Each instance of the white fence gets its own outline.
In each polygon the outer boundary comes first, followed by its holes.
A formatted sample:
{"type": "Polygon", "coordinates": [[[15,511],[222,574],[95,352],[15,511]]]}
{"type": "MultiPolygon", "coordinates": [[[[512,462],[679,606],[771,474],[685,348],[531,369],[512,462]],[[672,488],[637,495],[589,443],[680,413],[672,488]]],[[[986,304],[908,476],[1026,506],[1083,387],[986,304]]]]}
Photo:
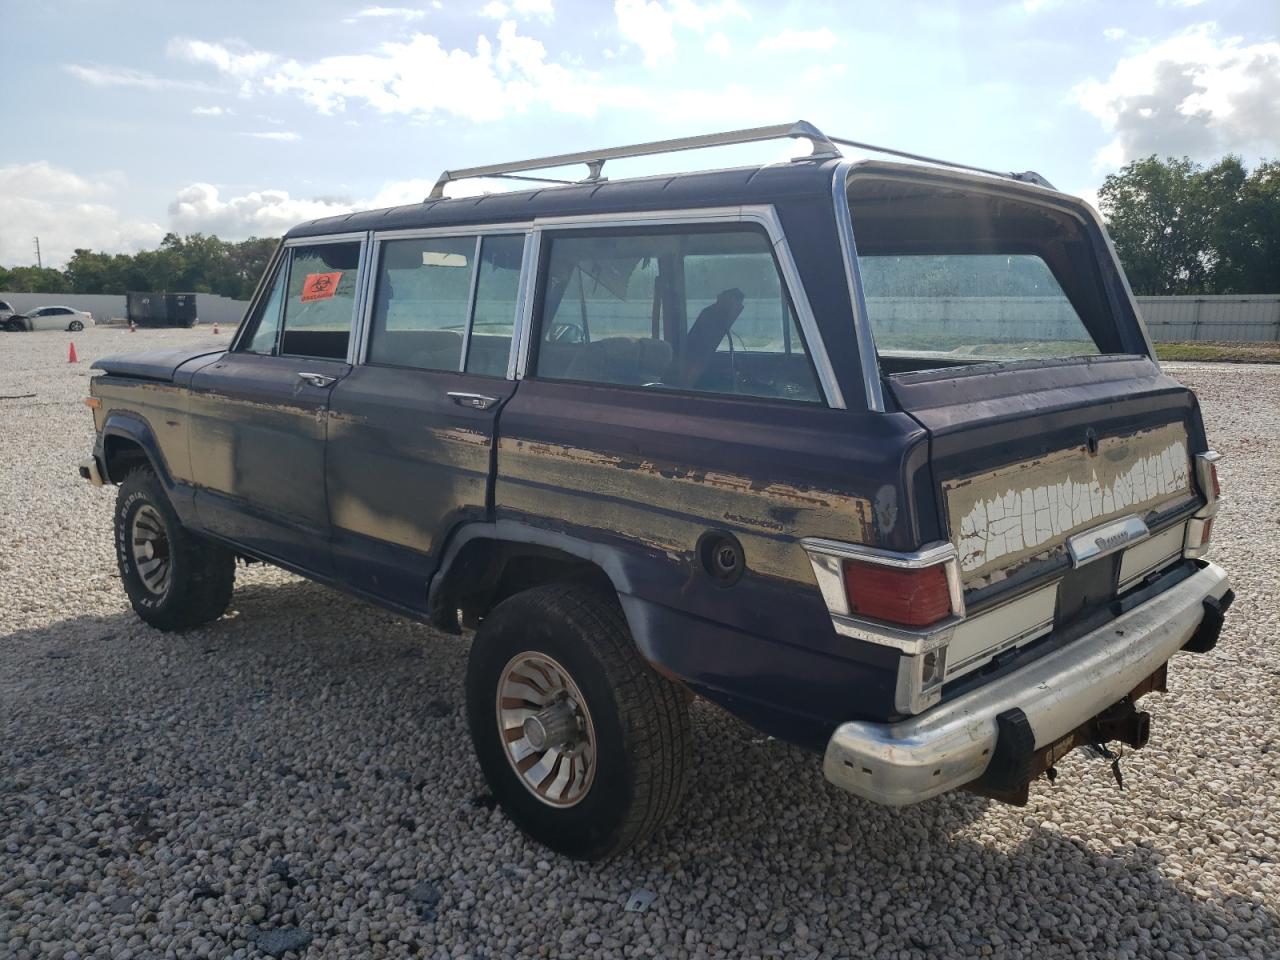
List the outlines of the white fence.
{"type": "MultiPolygon", "coordinates": [[[[106,323],[115,318],[127,318],[126,299],[125,295],[103,295],[8,293],[0,292],[0,299],[10,304],[16,311],[20,312],[48,305],[62,305],[91,312],[97,323],[106,323]]],[[[247,302],[210,294],[196,294],[197,316],[201,324],[217,323],[234,327],[240,322],[247,306],[247,302]]]]}
{"type": "Polygon", "coordinates": [[[1158,341],[1280,341],[1280,295],[1241,295],[1237,296],[1194,296],[1138,297],[1138,302],[1152,339],[1158,341]]]}

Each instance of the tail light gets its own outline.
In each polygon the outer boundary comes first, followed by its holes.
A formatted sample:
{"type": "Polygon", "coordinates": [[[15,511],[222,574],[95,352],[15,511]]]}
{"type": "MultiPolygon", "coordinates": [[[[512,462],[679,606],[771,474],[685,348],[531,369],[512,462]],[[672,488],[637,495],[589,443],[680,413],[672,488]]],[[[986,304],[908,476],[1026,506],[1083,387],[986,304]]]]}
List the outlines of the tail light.
{"type": "Polygon", "coordinates": [[[940,564],[918,568],[891,567],[858,560],[844,559],[843,564],[843,578],[849,613],[855,616],[911,627],[926,627],[946,619],[952,612],[951,594],[945,568],[940,564]]]}
{"type": "Polygon", "coordinates": [[[1188,522],[1185,536],[1183,556],[1192,559],[1202,558],[1208,554],[1213,525],[1222,491],[1217,468],[1221,455],[1214,451],[1208,451],[1196,455],[1195,466],[1198,484],[1205,498],[1205,504],[1188,522]]]}

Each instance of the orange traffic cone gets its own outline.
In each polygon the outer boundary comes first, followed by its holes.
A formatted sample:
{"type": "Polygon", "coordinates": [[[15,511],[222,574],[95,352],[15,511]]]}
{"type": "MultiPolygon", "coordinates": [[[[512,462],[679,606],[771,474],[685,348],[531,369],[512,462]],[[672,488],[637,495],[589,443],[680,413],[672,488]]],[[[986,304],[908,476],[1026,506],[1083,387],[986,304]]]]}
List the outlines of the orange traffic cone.
{"type": "Polygon", "coordinates": [[[78,359],[74,342],[71,342],[69,348],[68,363],[77,363],[78,359]]]}

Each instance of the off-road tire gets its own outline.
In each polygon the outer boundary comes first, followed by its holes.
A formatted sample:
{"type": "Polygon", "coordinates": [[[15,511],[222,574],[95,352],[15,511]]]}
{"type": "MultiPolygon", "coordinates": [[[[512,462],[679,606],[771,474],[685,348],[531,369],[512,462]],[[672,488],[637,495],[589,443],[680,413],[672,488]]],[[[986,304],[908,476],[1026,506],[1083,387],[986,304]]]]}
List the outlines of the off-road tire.
{"type": "Polygon", "coordinates": [[[606,860],[642,842],[669,820],[683,799],[692,766],[691,728],[683,689],[660,675],[639,655],[616,598],[582,584],[550,584],[529,589],[500,602],[481,623],[472,644],[466,678],[467,715],[476,755],[492,793],[512,821],[536,841],[567,856],[584,860],[606,860]],[[569,807],[552,806],[535,796],[513,768],[500,733],[497,711],[497,687],[511,658],[529,650],[550,657],[567,670],[585,698],[592,720],[597,745],[595,775],[582,799],[569,807]]]}
{"type": "Polygon", "coordinates": [[[230,601],[235,579],[235,556],[229,550],[194,535],[182,526],[159,479],[148,466],[132,469],[119,488],[114,517],[116,552],[121,579],[134,611],[148,624],[163,631],[180,631],[196,627],[216,619],[224,613],[230,601]],[[135,514],[145,507],[151,507],[161,520],[167,540],[170,567],[168,585],[158,596],[144,583],[129,542],[135,514]]]}

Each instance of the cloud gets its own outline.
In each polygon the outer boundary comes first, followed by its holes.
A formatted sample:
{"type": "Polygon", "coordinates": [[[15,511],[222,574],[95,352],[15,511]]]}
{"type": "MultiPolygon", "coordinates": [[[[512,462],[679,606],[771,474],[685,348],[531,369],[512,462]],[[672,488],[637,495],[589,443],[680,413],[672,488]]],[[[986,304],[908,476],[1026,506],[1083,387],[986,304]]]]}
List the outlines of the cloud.
{"type": "Polygon", "coordinates": [[[212,65],[221,73],[243,80],[257,76],[269,67],[275,58],[272,54],[252,49],[238,42],[232,46],[194,39],[178,37],[171,40],[167,48],[168,55],[191,63],[212,65]]]}
{"type": "Polygon", "coordinates": [[[665,63],[674,57],[677,45],[676,27],[703,34],[713,24],[733,18],[750,19],[750,14],[735,0],[724,0],[714,3],[698,3],[693,0],[668,0],[665,4],[659,0],[615,0],[614,8],[619,33],[625,41],[639,48],[646,66],[654,67],[665,63]]]}
{"type": "Polygon", "coordinates": [[[759,50],[774,51],[829,51],[840,42],[839,37],[828,28],[824,26],[811,30],[794,30],[788,27],[771,36],[763,38],[758,45],[759,50]]]}
{"type": "Polygon", "coordinates": [[[1112,27],[1103,29],[1103,35],[1107,40],[1116,41],[1123,39],[1127,36],[1127,32],[1124,28],[1116,27],[1112,27]]]}
{"type": "Polygon", "coordinates": [[[133,68],[98,64],[64,64],[63,69],[73,76],[93,86],[104,87],[131,87],[152,90],[182,89],[189,90],[206,90],[211,89],[206,84],[160,77],[147,71],[133,68]]]}
{"type": "Polygon", "coordinates": [[[109,200],[123,185],[123,178],[116,174],[85,177],[40,160],[34,163],[0,166],[0,222],[6,225],[0,233],[0,263],[12,265],[34,263],[33,238],[39,235],[43,262],[47,265],[63,265],[77,247],[123,251],[133,251],[157,244],[165,232],[159,224],[124,219],[109,200]]]}
{"type": "Polygon", "coordinates": [[[727,37],[723,32],[717,31],[710,36],[705,43],[704,48],[707,52],[723,57],[728,56],[731,50],[731,43],[727,37]]]}
{"type": "Polygon", "coordinates": [[[410,8],[398,7],[369,6],[358,11],[350,18],[344,22],[352,22],[355,18],[400,19],[407,22],[419,20],[427,16],[426,11],[410,8]]]}
{"type": "Polygon", "coordinates": [[[1269,41],[1247,44],[1239,37],[1222,37],[1214,24],[1199,24],[1119,60],[1107,80],[1091,78],[1075,87],[1068,98],[1097,118],[1114,137],[1094,158],[1098,169],[1111,169],[1136,158],[1153,154],[1212,159],[1228,151],[1254,155],[1274,153],[1280,148],[1280,41],[1269,41]]]}
{"type": "Polygon", "coordinates": [[[225,116],[234,115],[234,111],[230,108],[219,106],[199,106],[192,108],[191,113],[197,116],[225,116]]]}
{"type": "Polygon", "coordinates": [[[503,20],[510,16],[526,19],[535,16],[545,21],[550,21],[554,19],[554,9],[552,0],[491,0],[480,11],[481,16],[496,20],[503,20]]]}
{"type": "Polygon", "coordinates": [[[242,131],[240,135],[248,137],[266,140],[284,142],[292,142],[300,140],[301,136],[295,132],[287,131],[242,131]]]}

